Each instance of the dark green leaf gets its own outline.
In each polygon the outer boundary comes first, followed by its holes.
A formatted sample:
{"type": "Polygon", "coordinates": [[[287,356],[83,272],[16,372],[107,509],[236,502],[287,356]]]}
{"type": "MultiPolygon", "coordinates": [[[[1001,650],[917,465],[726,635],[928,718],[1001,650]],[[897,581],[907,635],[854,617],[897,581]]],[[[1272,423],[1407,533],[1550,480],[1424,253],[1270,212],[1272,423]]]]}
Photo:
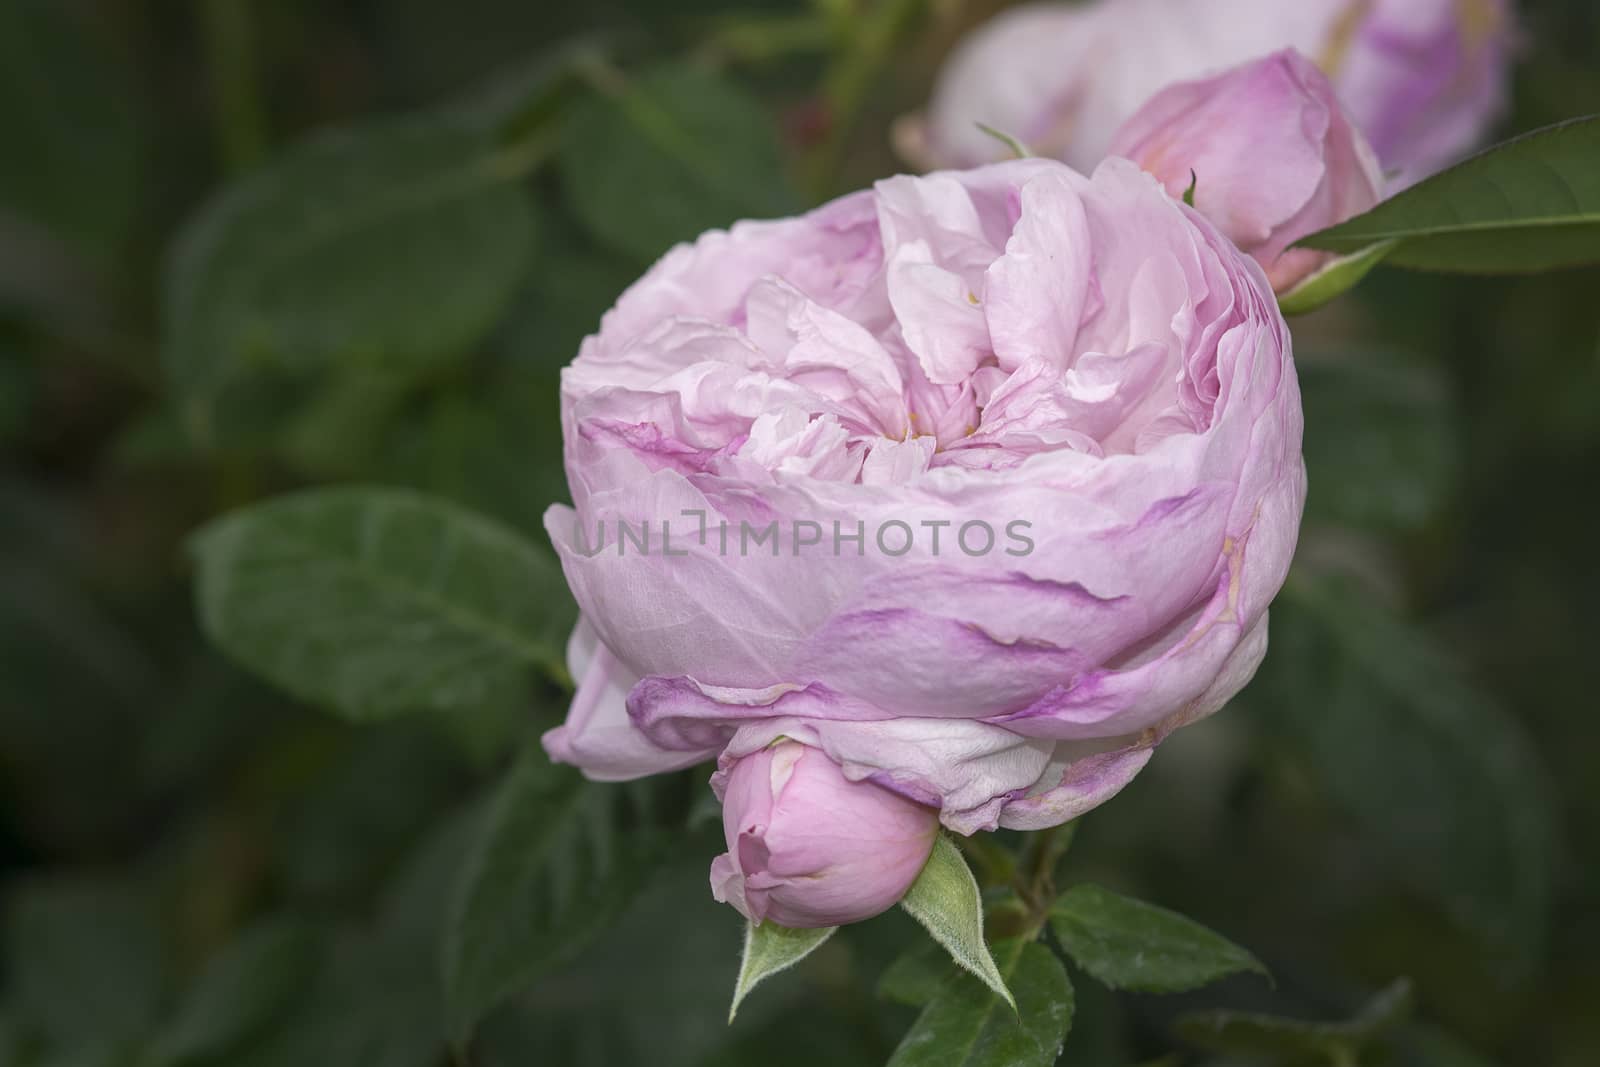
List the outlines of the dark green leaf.
{"type": "Polygon", "coordinates": [[[1600,115],[1539,130],[1499,146],[1404,191],[1365,214],[1303,240],[1301,245],[1349,254],[1393,241],[1384,261],[1400,266],[1437,271],[1494,273],[1537,271],[1600,261],[1600,115]]]}
{"type": "Polygon", "coordinates": [[[382,480],[400,482],[445,497],[504,522],[543,542],[542,516],[552,502],[567,499],[568,492],[561,460],[558,378],[554,373],[507,368],[472,389],[441,394],[413,419],[396,420],[377,463],[382,480]],[[529,418],[529,412],[552,412],[549,418],[529,418]]]}
{"type": "Polygon", "coordinates": [[[480,797],[439,817],[413,848],[379,896],[376,927],[380,936],[398,954],[413,957],[408,967],[426,973],[434,985],[442,987],[440,952],[462,869],[478,837],[491,798],[480,797]]]}
{"type": "Polygon", "coordinates": [[[0,144],[0,216],[12,210],[55,234],[99,254],[110,250],[125,234],[137,202],[141,150],[136,111],[124,71],[96,27],[77,17],[75,7],[50,0],[14,0],[0,5],[0,144]]]}
{"type": "Polygon", "coordinates": [[[551,374],[575,358],[584,337],[597,331],[602,316],[639,274],[632,258],[598,245],[572,220],[563,215],[551,219],[542,229],[541,255],[530,263],[518,295],[495,345],[516,367],[551,374]]]}
{"type": "Polygon", "coordinates": [[[154,1058],[157,1063],[177,1065],[226,1052],[271,1023],[302,989],[314,962],[311,930],[293,920],[271,920],[247,929],[210,961],[186,993],[175,1016],[158,1038],[154,1058]]]}
{"type": "Polygon", "coordinates": [[[6,824],[48,836],[58,848],[74,850],[104,839],[108,832],[135,825],[138,766],[128,755],[141,736],[145,717],[162,699],[162,672],[146,648],[147,634],[130,625],[103,596],[104,546],[88,544],[50,495],[0,478],[0,761],[7,784],[6,824]]]}
{"type": "Polygon", "coordinates": [[[922,1013],[890,1058],[888,1067],[1048,1067],[1055,1064],[1071,1026],[1074,1000],[1072,987],[1064,966],[1048,949],[1038,943],[1012,940],[994,946],[1000,974],[1017,995],[1016,1012],[975,978],[962,972],[952,977],[922,1013]]]}
{"type": "Polygon", "coordinates": [[[454,747],[441,743],[435,725],[424,718],[415,718],[346,735],[346,745],[329,758],[318,775],[293,782],[294,793],[282,817],[281,857],[282,879],[295,894],[313,898],[336,898],[366,890],[388,871],[413,842],[418,829],[454,793],[459,765],[454,747]],[[405,790],[394,789],[394,782],[406,782],[405,790]]]}
{"type": "Polygon", "coordinates": [[[23,433],[27,425],[35,389],[33,369],[12,345],[0,341],[0,444],[6,444],[23,433]]]}
{"type": "Polygon", "coordinates": [[[716,76],[691,67],[667,67],[627,80],[608,70],[595,76],[600,92],[572,111],[560,160],[566,188],[580,217],[601,239],[641,260],[653,260],[675,243],[744,218],[782,216],[796,208],[785,177],[773,120],[755,100],[716,76]]]}
{"type": "Polygon", "coordinates": [[[128,1053],[126,1049],[115,1042],[90,1039],[89,1041],[64,1048],[54,1048],[42,1054],[24,1061],[25,1067],[126,1067],[128,1053]]]}
{"type": "Polygon", "coordinates": [[[1318,1023],[1267,1015],[1223,1011],[1186,1014],[1177,1021],[1177,1031],[1185,1040],[1203,1049],[1232,1053],[1281,1056],[1324,1056],[1336,1063],[1355,1063],[1358,1051],[1407,1019],[1412,1009],[1412,988],[1409,980],[1400,979],[1372,999],[1352,1021],[1338,1023],[1318,1023]]]}
{"type": "Polygon", "coordinates": [[[63,1048],[93,1043],[137,1040],[156,1019],[166,992],[166,954],[153,900],[138,888],[115,883],[39,882],[22,885],[12,893],[7,914],[8,967],[17,1022],[63,1048]]]}
{"type": "Polygon", "coordinates": [[[1396,1067],[1495,1067],[1491,1060],[1471,1048],[1454,1035],[1425,1024],[1413,1023],[1399,1028],[1386,1043],[1393,1046],[1394,1053],[1389,1061],[1396,1067]]]}
{"type": "MultiPolygon", "coordinates": [[[[533,1064],[596,1067],[648,1064],[652,1067],[708,1067],[714,1052],[767,1033],[770,1025],[797,1024],[809,1045],[813,1036],[827,1047],[826,1027],[813,1025],[805,1010],[836,968],[821,966],[811,969],[815,981],[794,979],[769,983],[741,1006],[737,1024],[726,1025],[727,993],[736,980],[743,929],[737,913],[712,899],[707,887],[708,844],[679,840],[671,858],[627,908],[571,962],[551,972],[486,1019],[473,1036],[474,1067],[529,1067],[533,1064]]],[[[715,1061],[733,1067],[748,1067],[756,1059],[736,1056],[715,1061]]],[[[767,1044],[766,1060],[782,1059],[774,1042],[767,1044]]],[[[703,776],[695,777],[694,786],[704,790],[703,776]]],[[[880,1055],[869,1067],[882,1067],[880,1055]]]]}
{"type": "Polygon", "coordinates": [[[363,22],[371,21],[374,46],[387,74],[411,100],[435,100],[444,92],[458,92],[464,84],[473,89],[468,104],[488,95],[485,106],[502,102],[511,109],[520,84],[537,83],[552,61],[547,42],[570,41],[575,34],[592,26],[598,11],[588,6],[509,5],[500,0],[458,0],[447,6],[432,0],[386,0],[369,11],[363,22]],[[478,88],[490,71],[488,90],[478,88]],[[530,61],[530,44],[539,50],[530,61]]]}
{"type": "Polygon", "coordinates": [[[362,1067],[436,1067],[448,1061],[442,1007],[439,949],[449,891],[458,877],[465,846],[469,844],[479,809],[471,806],[436,819],[381,893],[373,926],[329,931],[329,951],[318,952],[319,966],[289,1014],[224,1059],[206,1062],[211,1067],[305,1067],[310,1064],[358,1064],[362,1067]]]}
{"type": "Polygon", "coordinates": [[[305,375],[338,362],[404,376],[469,348],[487,334],[507,304],[530,252],[533,216],[489,134],[461,118],[439,117],[322,135],[221,193],[188,224],[170,261],[165,281],[165,365],[191,429],[205,434],[214,429],[213,408],[224,390],[260,367],[305,375]]]}
{"type": "Polygon", "coordinates": [[[318,481],[333,481],[359,477],[372,469],[378,459],[383,437],[395,422],[408,421],[396,418],[411,393],[410,382],[358,369],[349,373],[332,372],[291,415],[274,424],[278,453],[296,468],[318,481]]]}
{"type": "Polygon", "coordinates": [[[226,1067],[305,1067],[309,1064],[359,1064],[363,1067],[436,1067],[446,1059],[434,974],[415,971],[409,953],[397,956],[389,945],[365,931],[345,930],[341,934],[291,1014],[225,1058],[226,1067]]]}
{"type": "Polygon", "coordinates": [[[1266,968],[1250,953],[1178,913],[1126,897],[1094,885],[1078,885],[1059,896],[1050,913],[1051,928],[1067,953],[1086,971],[1112,988],[1136,992],[1171,993],[1195,989],[1244,970],[1267,975],[1266,968]]]}
{"type": "MultiPolygon", "coordinates": [[[[511,64],[496,71],[464,94],[452,108],[456,113],[507,140],[519,140],[555,124],[566,107],[583,88],[583,69],[603,57],[607,47],[604,33],[570,37],[530,57],[519,53],[511,64]]],[[[459,6],[444,16],[450,26],[447,35],[459,34],[462,21],[459,6]]],[[[532,15],[540,34],[548,34],[550,20],[548,10],[532,15]]],[[[427,43],[430,57],[438,54],[437,37],[427,43]]],[[[471,70],[475,77],[484,69],[479,59],[471,70]]]]}
{"type": "Polygon", "coordinates": [[[1426,632],[1397,618],[1353,580],[1305,575],[1292,580],[1273,610],[1273,650],[1252,693],[1271,712],[1268,720],[1314,768],[1332,799],[1352,814],[1407,879],[1432,895],[1518,967],[1527,968],[1543,949],[1549,910],[1556,821],[1546,789],[1547,774],[1521,726],[1471,683],[1426,632]]]}
{"type": "Polygon", "coordinates": [[[585,782],[575,770],[551,765],[541,750],[526,755],[504,782],[465,865],[445,933],[444,952],[446,1000],[451,1032],[462,1040],[482,1016],[508,996],[569,959],[591,939],[608,928],[653,872],[663,852],[662,834],[651,825],[624,825],[624,789],[585,782]]]}
{"type": "Polygon", "coordinates": [[[876,989],[879,997],[912,1007],[922,1007],[935,997],[953,972],[950,958],[942,946],[932,941],[921,941],[896,959],[879,978],[876,989]]]}
{"type": "Polygon", "coordinates": [[[1306,513],[1310,520],[1389,532],[1412,530],[1438,517],[1457,483],[1458,469],[1455,415],[1445,383],[1436,372],[1394,354],[1347,351],[1314,352],[1297,359],[1306,416],[1305,455],[1311,490],[1306,513]]]}
{"type": "Polygon", "coordinates": [[[559,672],[562,646],[573,616],[556,564],[504,527],[437,499],[399,490],[342,488],[302,492],[234,513],[204,528],[192,543],[199,567],[196,598],[207,634],[235,659],[302,698],[355,719],[371,719],[408,711],[473,707],[517,698],[530,666],[559,672]]]}

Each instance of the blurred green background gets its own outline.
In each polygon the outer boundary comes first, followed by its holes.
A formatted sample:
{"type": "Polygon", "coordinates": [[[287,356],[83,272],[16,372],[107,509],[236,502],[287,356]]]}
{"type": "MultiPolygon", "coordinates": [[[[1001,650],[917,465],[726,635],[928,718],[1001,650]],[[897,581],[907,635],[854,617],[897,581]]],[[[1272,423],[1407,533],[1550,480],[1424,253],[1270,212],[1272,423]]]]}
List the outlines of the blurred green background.
{"type": "MultiPolygon", "coordinates": [[[[742,216],[784,214],[897,171],[888,126],[921,103],[949,45],[1002,4],[887,0],[545,4],[490,0],[0,0],[0,1018],[0,1065],[331,1064],[394,1067],[451,1063],[439,963],[449,902],[493,792],[520,750],[564,713],[563,679],[528,675],[472,709],[354,726],[319,709],[316,682],[286,691],[248,675],[200,634],[185,538],[209,518],[297,487],[356,482],[419,488],[496,518],[542,545],[541,511],[563,496],[556,374],[619,291],[673,242],[742,216]]],[[[1214,1006],[1336,1021],[1400,975],[1415,981],[1417,1010],[1372,1062],[1582,1066],[1600,1061],[1600,788],[1595,787],[1600,579],[1600,270],[1507,280],[1431,278],[1382,270],[1355,296],[1294,327],[1306,396],[1312,496],[1299,565],[1275,617],[1268,666],[1232,709],[1177,736],[1124,796],[1084,820],[1062,880],[1096,880],[1192,915],[1257,953],[1277,975],[1174,998],[1111,995],[1083,976],[1064,1064],[1235,1063],[1184,1044],[1173,1018],[1214,1006]]],[[[546,959],[455,1060],[484,1065],[883,1063],[916,1012],[873,993],[883,970],[917,935],[898,913],[847,931],[724,1023],[741,923],[707,894],[706,867],[721,845],[702,770],[649,788],[590,790],[568,819],[602,821],[636,808],[688,826],[600,920],[594,941],[546,959]]],[[[1600,109],[1600,10],[1589,0],[1524,2],[1525,47],[1503,135],[1600,109]]]]}

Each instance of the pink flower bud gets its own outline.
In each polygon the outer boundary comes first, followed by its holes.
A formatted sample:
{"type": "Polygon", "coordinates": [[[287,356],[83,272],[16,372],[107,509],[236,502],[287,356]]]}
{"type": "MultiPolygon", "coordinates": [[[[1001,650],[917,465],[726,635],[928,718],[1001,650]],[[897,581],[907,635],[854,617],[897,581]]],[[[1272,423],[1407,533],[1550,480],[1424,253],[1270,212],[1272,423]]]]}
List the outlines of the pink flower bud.
{"type": "Polygon", "coordinates": [[[756,923],[769,919],[785,927],[804,928],[831,926],[864,920],[885,911],[902,898],[920,872],[930,854],[938,828],[938,812],[869,782],[851,782],[824,752],[788,739],[741,758],[720,779],[727,853],[716,858],[711,867],[712,894],[756,923]]]}
{"type": "Polygon", "coordinates": [[[1512,0],[1091,0],[1070,4],[1051,1],[1011,7],[961,40],[943,67],[925,115],[906,117],[896,134],[906,158],[925,168],[964,167],[1007,157],[1007,147],[978,129],[979,122],[1017,137],[1034,151],[1087,171],[1103,159],[1113,131],[1164,85],[1203,76],[1289,46],[1313,58],[1330,77],[1351,119],[1370,141],[1385,168],[1403,188],[1451,164],[1475,147],[1505,110],[1510,69],[1518,49],[1512,0]]]}
{"type": "Polygon", "coordinates": [[[1127,157],[1158,178],[1173,197],[1181,196],[1194,181],[1194,205],[1244,251],[1263,265],[1276,292],[1285,292],[1327,262],[1329,254],[1290,247],[1299,239],[1373,208],[1381,198],[1383,175],[1370,147],[1339,106],[1332,84],[1311,61],[1292,49],[1251,61],[1216,76],[1172,85],[1149,100],[1114,136],[1110,154],[1127,157]]]}

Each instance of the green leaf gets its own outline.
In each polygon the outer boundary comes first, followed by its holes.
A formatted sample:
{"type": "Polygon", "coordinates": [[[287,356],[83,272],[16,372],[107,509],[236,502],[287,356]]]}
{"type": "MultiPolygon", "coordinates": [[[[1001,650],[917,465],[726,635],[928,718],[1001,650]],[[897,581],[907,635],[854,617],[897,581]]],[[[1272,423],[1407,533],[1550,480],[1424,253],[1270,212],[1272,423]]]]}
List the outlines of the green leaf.
{"type": "Polygon", "coordinates": [[[409,711],[463,709],[517,698],[530,666],[557,672],[573,613],[556,564],[501,525],[434,498],[399,490],[343,488],[301,492],[236,512],[203,528],[194,539],[199,614],[207,634],[237,661],[297,695],[352,719],[368,720],[409,711]]]}
{"type": "Polygon", "coordinates": [[[639,274],[634,259],[598,244],[568,215],[554,213],[541,230],[541,255],[530,263],[512,308],[497,338],[496,347],[518,368],[540,371],[551,376],[576,357],[583,338],[597,330],[602,316],[639,274]]]}
{"type": "Polygon", "coordinates": [[[1303,315],[1319,309],[1356,286],[1394,250],[1394,242],[1384,241],[1332,260],[1287,292],[1280,295],[1278,301],[1281,312],[1287,316],[1303,315]]]}
{"type": "Polygon", "coordinates": [[[1348,812],[1403,878],[1444,905],[1456,920],[1475,932],[1515,970],[1527,971],[1542,951],[1547,934],[1555,850],[1555,813],[1547,790],[1548,774],[1520,725],[1472,683],[1427,632],[1394,616],[1357,581],[1339,576],[1296,573],[1273,608],[1272,650],[1251,693],[1267,724],[1310,764],[1331,800],[1348,812]]]}
{"type": "Polygon", "coordinates": [[[977,977],[1015,1009],[1016,1004],[997,967],[983,936],[983,907],[979,888],[958,847],[945,835],[940,832],[925,866],[900,904],[946,949],[957,964],[977,977]]]}
{"type": "Polygon", "coordinates": [[[115,249],[132,223],[140,185],[142,141],[127,72],[108,43],[110,27],[95,26],[72,6],[49,0],[14,0],[0,5],[0,144],[0,215],[13,211],[87,251],[102,255],[115,249]]]}
{"type": "Polygon", "coordinates": [[[186,226],[166,270],[164,364],[190,429],[205,438],[218,427],[215,409],[224,391],[264,369],[305,376],[334,364],[357,365],[404,377],[466,351],[488,333],[512,296],[533,241],[532,217],[524,194],[514,185],[515,169],[497,156],[494,137],[462,116],[444,116],[370,126],[314,138],[216,196],[186,226]]]}
{"type": "Polygon", "coordinates": [[[0,1067],[19,1067],[27,1062],[24,1051],[24,1042],[9,1014],[0,1010],[0,1067]]]}
{"type": "Polygon", "coordinates": [[[139,888],[123,884],[68,881],[44,881],[24,884],[10,895],[6,931],[11,1002],[18,1022],[58,1046],[74,1048],[97,1042],[131,1041],[141,1037],[155,1020],[166,991],[166,955],[154,902],[139,888]]]}
{"type": "Polygon", "coordinates": [[[921,941],[895,959],[880,977],[875,991],[880,998],[913,1007],[922,1007],[934,998],[952,973],[951,961],[942,946],[932,941],[921,941]]]}
{"type": "Polygon", "coordinates": [[[177,1065],[225,1053],[272,1022],[302,989],[314,963],[312,932],[293,920],[268,920],[245,931],[211,960],[185,995],[176,1014],[158,1037],[153,1055],[156,1063],[177,1065]]]}
{"type": "MultiPolygon", "coordinates": [[[[712,1061],[734,1067],[786,1059],[778,1052],[786,1043],[828,1047],[828,1027],[816,1020],[811,1008],[831,992],[814,982],[782,981],[766,984],[740,1007],[737,1026],[724,1026],[729,991],[737,980],[744,929],[725,905],[715,902],[707,890],[705,853],[676,836],[671,858],[621,915],[572,962],[552,972],[488,1017],[472,1036],[473,1067],[621,1067],[640,1063],[656,1067],[710,1067],[712,1061]],[[761,1042],[775,1025],[804,1028],[801,1041],[761,1042]],[[766,1056],[716,1056],[717,1051],[750,1043],[766,1047],[766,1056]]],[[[708,792],[701,775],[684,781],[697,792],[708,792]]],[[[881,1067],[881,1053],[862,1067],[881,1067]]]]}
{"type": "Polygon", "coordinates": [[[1253,971],[1267,977],[1268,972],[1255,956],[1181,914],[1120,895],[1095,885],[1078,885],[1061,894],[1050,911],[1051,929],[1069,955],[1087,972],[1114,989],[1137,992],[1166,993],[1189,991],[1236,973],[1253,971]]]}
{"type": "Polygon", "coordinates": [[[1019,993],[1014,1009],[967,974],[958,973],[950,979],[909,1030],[889,1060],[889,1067],[1048,1067],[1056,1063],[1072,1023],[1074,1000],[1072,986],[1063,963],[1041,944],[1010,939],[995,946],[1000,972],[1019,993]]]}
{"type": "MultiPolygon", "coordinates": [[[[603,31],[561,38],[555,44],[529,56],[520,44],[515,44],[516,54],[504,65],[463,93],[449,109],[505,138],[523,138],[532,131],[542,131],[557,120],[575,96],[585,89],[584,71],[608,52],[607,33],[603,31]]],[[[539,12],[531,16],[537,32],[549,34],[549,12],[539,12]]],[[[443,16],[448,27],[447,33],[458,32],[462,16],[452,12],[443,16]]],[[[469,75],[477,79],[485,68],[480,59],[474,59],[469,75]]],[[[437,33],[426,44],[430,56],[437,55],[437,33]]],[[[448,86],[453,91],[460,82],[448,86]]]]}
{"type": "Polygon", "coordinates": [[[529,411],[559,412],[559,378],[555,373],[508,366],[462,389],[437,392],[413,418],[394,421],[378,453],[378,477],[451,499],[544,541],[543,515],[553,501],[567,499],[568,491],[562,463],[561,429],[557,418],[528,418],[529,411]]]}
{"type": "Polygon", "coordinates": [[[1495,1067],[1490,1060],[1450,1033],[1425,1024],[1411,1023],[1400,1027],[1386,1039],[1385,1044],[1392,1045],[1397,1053],[1388,1061],[1406,1067],[1495,1067]]]}
{"type": "Polygon", "coordinates": [[[291,1013],[216,1062],[232,1067],[303,1067],[307,1064],[359,1064],[363,1067],[435,1067],[445,1060],[445,1043],[439,1016],[436,969],[417,973],[407,955],[398,955],[380,939],[363,930],[340,929],[334,951],[328,953],[291,1013]]]}
{"type": "Polygon", "coordinates": [[[460,766],[453,747],[442,743],[436,725],[420,717],[343,735],[345,744],[328,752],[312,773],[301,772],[294,780],[279,785],[294,791],[282,816],[278,866],[284,887],[295,896],[319,899],[347,897],[370,888],[376,878],[388,872],[411,843],[419,827],[455,793],[460,766]],[[405,790],[393,789],[394,782],[406,782],[405,790]]]}
{"type": "Polygon", "coordinates": [[[1398,194],[1367,213],[1302,240],[1300,245],[1348,254],[1364,252],[1375,245],[1390,244],[1386,262],[1421,270],[1486,273],[1533,272],[1600,261],[1600,116],[1591,116],[1535,131],[1487,151],[1398,194]]]}
{"type": "Polygon", "coordinates": [[[461,1041],[481,1017],[505,998],[571,958],[591,939],[606,930],[648,880],[664,852],[664,835],[650,824],[620,825],[625,789],[585,782],[573,769],[554,766],[536,749],[523,758],[503,784],[467,860],[446,927],[444,953],[446,1002],[451,1032],[461,1041]]]}
{"type": "Polygon", "coordinates": [[[786,179],[773,120],[755,100],[717,76],[693,67],[664,67],[629,80],[605,67],[590,78],[600,91],[571,112],[560,160],[564,184],[579,216],[598,238],[643,261],[653,260],[675,243],[744,218],[792,214],[797,205],[786,179]]]}
{"type": "Polygon", "coordinates": [[[0,341],[0,445],[7,445],[26,431],[36,390],[34,368],[25,361],[19,350],[6,342],[0,341]]]}
{"type": "MultiPolygon", "coordinates": [[[[363,1067],[437,1067],[448,1060],[442,1005],[439,951],[446,901],[460,871],[462,858],[478,809],[458,809],[436,820],[401,865],[375,904],[375,924],[329,930],[332,951],[318,953],[319,964],[289,1014],[222,1059],[207,1061],[206,1067],[303,1067],[308,1064],[359,1064],[363,1067]]],[[[438,813],[435,802],[424,816],[438,813]]],[[[413,814],[413,827],[424,820],[413,814]]]]}
{"type": "Polygon", "coordinates": [[[1458,484],[1460,454],[1450,393],[1438,370],[1406,359],[1403,353],[1346,350],[1297,354],[1297,364],[1306,416],[1305,459],[1311,484],[1316,487],[1307,500],[1307,521],[1392,532],[1412,531],[1437,518],[1458,484]]]}
{"type": "Polygon", "coordinates": [[[1335,1063],[1355,1063],[1360,1050],[1406,1020],[1411,1011],[1413,995],[1410,980],[1400,979],[1374,997],[1353,1020],[1339,1023],[1318,1023],[1267,1015],[1224,1011],[1193,1013],[1180,1017],[1175,1026],[1180,1036],[1190,1043],[1207,1050],[1251,1055],[1328,1057],[1335,1063]]]}
{"type": "Polygon", "coordinates": [[[733,1022],[740,1004],[753,988],[764,979],[789,968],[800,962],[831,937],[838,928],[790,929],[769,921],[758,925],[752,923],[747,925],[740,970],[728,1016],[729,1023],[733,1022]]]}
{"type": "Polygon", "coordinates": [[[410,383],[384,375],[375,375],[358,368],[351,372],[332,371],[295,410],[272,426],[276,453],[312,481],[338,481],[366,475],[377,465],[384,438],[392,424],[411,421],[397,417],[411,398],[410,383]]]}

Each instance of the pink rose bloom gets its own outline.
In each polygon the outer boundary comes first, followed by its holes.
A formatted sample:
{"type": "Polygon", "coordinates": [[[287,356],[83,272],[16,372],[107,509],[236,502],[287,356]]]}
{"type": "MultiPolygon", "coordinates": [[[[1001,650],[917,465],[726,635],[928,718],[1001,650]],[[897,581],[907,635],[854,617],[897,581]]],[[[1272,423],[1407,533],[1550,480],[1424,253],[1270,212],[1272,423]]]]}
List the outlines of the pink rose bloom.
{"type": "Polygon", "coordinates": [[[1173,197],[1181,196],[1194,181],[1194,205],[1244,251],[1261,263],[1276,291],[1286,292],[1332,258],[1331,254],[1289,247],[1304,237],[1371,209],[1381,199],[1382,175],[1369,146],[1344,115],[1324,74],[1300,54],[1288,49],[1207,79],[1176,84],[1158,93],[1126,123],[1111,143],[1110,154],[1131,159],[1159,179],[1173,197]]]}
{"type": "Polygon", "coordinates": [[[826,927],[861,921],[889,909],[904,896],[928,859],[939,829],[936,811],[871,782],[851,782],[823,752],[788,740],[738,759],[730,771],[720,771],[712,783],[724,805],[723,822],[729,851],[712,862],[712,894],[757,924],[767,919],[790,928],[826,927]]]}
{"type": "Polygon", "coordinates": [[[1107,155],[1115,130],[1159,90],[1174,81],[1195,79],[1286,48],[1295,48],[1322,65],[1350,117],[1373,145],[1385,168],[1407,185],[1454,162],[1478,144],[1504,107],[1514,37],[1509,0],[1095,0],[1086,4],[1032,4],[1008,10],[969,36],[952,54],[939,78],[925,121],[912,121],[901,133],[907,153],[933,166],[968,166],[1004,157],[1007,150],[976,127],[979,122],[1012,134],[1041,153],[1085,169],[1107,155]]]}
{"type": "MultiPolygon", "coordinates": [[[[1216,711],[1250,679],[1266,650],[1266,611],[1290,567],[1304,499],[1300,402],[1287,329],[1261,268],[1130,161],[1110,159],[1089,179],[1054,161],[1031,158],[968,171],[889,179],[795,219],[743,223],[673,250],[622,296],[562,376],[562,415],[572,507],[552,507],[545,522],[583,616],[569,650],[577,691],[567,722],[544,737],[549,754],[601,779],[625,779],[717,760],[728,795],[742,795],[741,761],[785,738],[808,747],[850,783],[868,783],[932,810],[954,832],[1055,826],[1104,802],[1133,778],[1169,732],[1216,711]]],[[[829,895],[816,913],[874,909],[910,863],[896,852],[849,906],[829,895]]],[[[830,777],[807,770],[797,797],[840,792],[830,777]]],[[[784,832],[807,821],[785,794],[775,803],[784,832]]],[[[731,875],[759,873],[732,841],[731,875]]],[[[805,906],[787,889],[781,907],[795,915],[805,906]]],[[[742,834],[751,800],[729,814],[742,834]]]]}

